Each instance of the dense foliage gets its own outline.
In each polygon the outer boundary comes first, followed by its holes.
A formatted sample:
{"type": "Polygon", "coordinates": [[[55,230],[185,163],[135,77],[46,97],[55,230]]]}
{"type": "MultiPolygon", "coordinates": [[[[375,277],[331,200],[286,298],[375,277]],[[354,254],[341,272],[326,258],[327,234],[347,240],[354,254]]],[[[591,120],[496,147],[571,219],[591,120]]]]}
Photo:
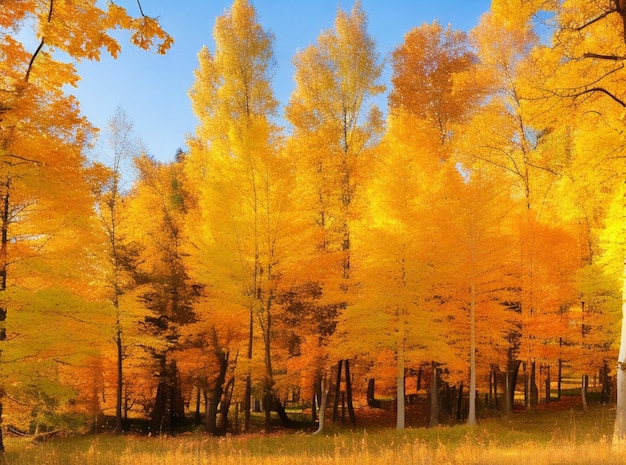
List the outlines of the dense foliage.
{"type": "Polygon", "coordinates": [[[118,432],[128,416],[150,417],[153,434],[182,422],[195,408],[196,418],[212,435],[250,427],[250,411],[262,403],[269,431],[274,409],[288,425],[285,402],[311,408],[323,429],[328,400],[335,416],[342,401],[354,423],[353,394],[376,406],[375,396],[397,397],[397,428],[404,428],[405,395],[431,394],[430,423],[439,423],[440,392],[468,388],[467,420],[476,422],[476,392],[492,406],[511,412],[516,391],[523,394],[527,409],[550,400],[563,379],[599,378],[605,402],[617,395],[616,441],[626,436],[625,353],[619,355],[624,256],[624,77],[626,8],[620,0],[497,1],[469,34],[435,23],[413,27],[391,56],[392,76],[385,113],[371,102],[387,89],[381,79],[383,66],[359,1],[350,12],[338,11],[334,26],[294,57],[296,86],[282,116],[271,86],[274,36],[263,28],[250,1],[238,0],[215,23],[213,49],[203,47],[189,97],[199,123],[195,133],[171,163],[152,160],[134,138],[131,124],[121,110],[110,119],[111,166],[89,162],[86,155],[96,133],[65,88],[77,81],[72,62],[98,58],[103,48],[115,56],[121,47],[108,31],[118,28],[129,30],[133,44],[164,53],[173,40],[142,12],[136,19],[111,1],[105,11],[89,0],[82,3],[4,0],[0,14],[0,231],[0,320],[7,323],[1,334],[4,423],[36,433],[42,428],[98,429],[104,415],[115,415],[118,432]],[[40,45],[30,54],[15,37],[26,22],[37,24],[40,45]],[[137,176],[125,185],[126,163],[133,162],[137,176]]]}

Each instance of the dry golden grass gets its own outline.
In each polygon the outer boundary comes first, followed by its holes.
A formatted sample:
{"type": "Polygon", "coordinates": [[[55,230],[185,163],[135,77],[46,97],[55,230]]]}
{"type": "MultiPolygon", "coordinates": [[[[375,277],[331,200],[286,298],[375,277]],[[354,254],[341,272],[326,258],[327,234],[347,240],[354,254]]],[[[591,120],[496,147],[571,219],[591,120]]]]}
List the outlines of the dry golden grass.
{"type": "Polygon", "coordinates": [[[371,428],[367,430],[354,431],[330,428],[326,434],[313,436],[309,433],[284,432],[268,436],[259,435],[212,438],[198,433],[173,437],[151,438],[140,436],[80,436],[58,439],[39,444],[24,439],[6,438],[5,463],[12,465],[215,465],[270,465],[297,464],[318,465],[322,464],[355,465],[429,465],[440,464],[463,465],[520,465],[591,464],[615,465],[626,463],[626,451],[614,450],[609,440],[615,413],[605,406],[597,406],[587,412],[574,409],[559,411],[530,412],[496,419],[485,419],[475,428],[464,426],[408,429],[404,431],[371,428]]]}

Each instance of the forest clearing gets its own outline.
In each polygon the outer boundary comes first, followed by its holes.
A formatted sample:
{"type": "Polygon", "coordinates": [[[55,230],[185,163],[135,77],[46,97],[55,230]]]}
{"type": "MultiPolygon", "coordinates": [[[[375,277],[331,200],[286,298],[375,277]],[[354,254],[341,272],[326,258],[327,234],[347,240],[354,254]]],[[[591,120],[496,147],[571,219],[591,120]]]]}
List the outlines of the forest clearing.
{"type": "Polygon", "coordinates": [[[609,464],[626,444],[626,146],[626,0],[494,0],[471,31],[457,30],[436,20],[411,27],[388,56],[380,56],[363,1],[355,0],[348,11],[338,7],[333,20],[307,45],[292,52],[293,90],[283,103],[273,89],[278,38],[263,23],[254,3],[268,7],[269,1],[236,0],[213,19],[207,45],[200,46],[185,97],[198,123],[169,161],[154,159],[135,133],[133,123],[120,105],[105,128],[93,127],[70,90],[80,80],[77,64],[120,54],[122,37],[141,50],[165,56],[176,41],[137,1],[2,0],[0,16],[0,452],[10,442],[7,461],[21,460],[12,454],[43,454],[47,463],[104,463],[118,458],[129,463],[173,462],[208,463],[212,454],[223,463],[294,461],[396,462],[407,455],[419,463],[504,463],[502,457],[539,463],[603,456],[609,464]],[[92,151],[100,130],[110,145],[100,159],[92,151]],[[37,446],[25,438],[48,439],[37,446]]]}
{"type": "Polygon", "coordinates": [[[611,444],[615,412],[614,407],[593,402],[585,412],[579,402],[571,398],[560,405],[556,402],[546,409],[517,412],[513,415],[481,419],[476,428],[465,425],[413,428],[399,431],[375,423],[352,430],[340,427],[331,427],[321,435],[283,430],[268,435],[258,434],[212,438],[201,432],[155,438],[133,435],[118,436],[110,434],[64,437],[36,443],[29,439],[8,437],[4,464],[17,465],[45,464],[50,465],[177,465],[181,464],[274,465],[301,463],[309,465],[333,464],[360,465],[427,465],[432,464],[475,465],[580,465],[592,463],[615,465],[624,463],[626,452],[615,449],[611,444]]]}

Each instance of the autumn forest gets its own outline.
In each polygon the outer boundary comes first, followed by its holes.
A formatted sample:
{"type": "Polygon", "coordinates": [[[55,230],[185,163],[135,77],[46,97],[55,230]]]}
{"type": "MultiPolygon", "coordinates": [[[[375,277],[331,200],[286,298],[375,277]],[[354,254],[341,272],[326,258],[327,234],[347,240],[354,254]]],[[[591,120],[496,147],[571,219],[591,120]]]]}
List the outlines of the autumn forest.
{"type": "Polygon", "coordinates": [[[74,63],[121,52],[114,30],[127,30],[131,43],[149,52],[166,53],[174,40],[154,18],[129,12],[114,2],[0,0],[0,412],[3,430],[21,433],[127,431],[135,419],[145,420],[145,432],[156,435],[194,424],[213,435],[295,426],[293,412],[309,418],[319,432],[331,422],[358,426],[363,409],[392,409],[396,427],[475,421],[490,412],[505,414],[558,400],[562,390],[596,388],[602,402],[618,405],[613,442],[626,441],[626,346],[621,327],[625,244],[626,3],[622,0],[495,0],[476,28],[466,33],[438,23],[415,25],[387,58],[379,55],[360,1],[349,11],[338,9],[334,25],[293,57],[294,87],[288,102],[277,102],[272,89],[275,38],[259,21],[252,0],[235,0],[229,10],[215,19],[212,42],[198,52],[198,64],[188,98],[197,119],[196,131],[170,162],[159,162],[144,151],[123,108],[111,116],[108,128],[93,128],[70,91],[77,79],[74,63]],[[97,136],[107,139],[112,163],[94,161],[89,152],[97,136]],[[31,51],[16,38],[26,23],[37,25],[39,46],[31,51]],[[422,419],[408,418],[411,403],[424,403],[422,419]],[[392,71],[390,82],[382,81],[385,59],[392,71]]]}

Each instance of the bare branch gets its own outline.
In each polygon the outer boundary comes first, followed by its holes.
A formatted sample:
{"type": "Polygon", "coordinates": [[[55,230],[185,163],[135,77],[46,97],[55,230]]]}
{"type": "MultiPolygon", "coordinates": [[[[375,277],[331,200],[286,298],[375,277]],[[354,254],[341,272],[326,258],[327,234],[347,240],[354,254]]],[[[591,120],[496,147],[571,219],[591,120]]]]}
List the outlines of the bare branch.
{"type": "Polygon", "coordinates": [[[138,7],[141,15],[145,18],[146,16],[143,11],[142,6],[140,2],[140,0],[137,0],[138,7]]]}
{"type": "Polygon", "coordinates": [[[27,82],[29,81],[30,74],[35,60],[43,46],[44,46],[45,41],[45,37],[42,37],[42,38],[37,48],[33,54],[30,60],[25,76],[24,81],[27,82]]]}
{"type": "MultiPolygon", "coordinates": [[[[32,68],[36,58],[43,47],[45,43],[45,37],[42,38],[37,48],[33,54],[31,58],[25,75],[24,82],[28,82],[32,68]]],[[[48,23],[51,21],[53,12],[54,4],[54,0],[50,0],[50,4],[47,21],[48,23]]]]}
{"type": "Polygon", "coordinates": [[[597,92],[607,95],[609,97],[621,106],[626,108],[626,103],[615,95],[607,90],[601,87],[594,87],[586,89],[579,92],[566,96],[572,98],[576,98],[585,95],[597,92]]]}
{"type": "Polygon", "coordinates": [[[616,61],[621,61],[626,60],[626,56],[611,55],[607,55],[599,54],[589,52],[584,54],[583,53],[583,58],[591,58],[607,60],[616,61]]]}
{"type": "Polygon", "coordinates": [[[606,17],[612,13],[617,12],[615,11],[617,10],[613,9],[607,11],[596,17],[592,19],[580,26],[572,29],[576,30],[575,31],[579,32],[606,17]]]}

